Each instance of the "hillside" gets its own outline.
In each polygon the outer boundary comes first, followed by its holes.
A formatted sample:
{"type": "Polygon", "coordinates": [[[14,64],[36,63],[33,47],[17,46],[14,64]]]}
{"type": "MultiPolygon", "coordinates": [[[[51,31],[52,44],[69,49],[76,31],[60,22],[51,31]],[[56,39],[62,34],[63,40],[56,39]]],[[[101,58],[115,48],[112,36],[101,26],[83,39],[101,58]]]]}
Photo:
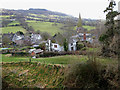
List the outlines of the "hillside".
{"type": "Polygon", "coordinates": [[[61,88],[63,87],[62,82],[63,84],[64,67],[53,65],[47,65],[39,63],[33,63],[25,62],[23,63],[18,63],[12,64],[14,63],[9,63],[3,64],[3,68],[2,69],[3,73],[2,77],[3,85],[3,89],[5,90],[5,88],[61,88]],[[7,69],[7,73],[6,71],[7,69]]]}
{"type": "MultiPolygon", "coordinates": [[[[53,35],[59,32],[62,33],[63,33],[69,30],[76,30],[76,26],[77,24],[78,18],[68,15],[67,15],[63,13],[50,11],[51,10],[41,9],[35,9],[31,8],[28,10],[15,10],[3,9],[2,12],[2,16],[0,16],[2,19],[2,24],[1,29],[2,27],[2,33],[6,33],[11,32],[16,33],[14,32],[21,31],[26,32],[30,30],[28,28],[31,26],[32,27],[34,31],[36,31],[40,30],[42,32],[46,32],[52,35],[53,35]]],[[[95,29],[95,28],[97,24],[98,20],[84,19],[82,19],[82,22],[84,26],[82,26],[88,30],[95,29]]]]}

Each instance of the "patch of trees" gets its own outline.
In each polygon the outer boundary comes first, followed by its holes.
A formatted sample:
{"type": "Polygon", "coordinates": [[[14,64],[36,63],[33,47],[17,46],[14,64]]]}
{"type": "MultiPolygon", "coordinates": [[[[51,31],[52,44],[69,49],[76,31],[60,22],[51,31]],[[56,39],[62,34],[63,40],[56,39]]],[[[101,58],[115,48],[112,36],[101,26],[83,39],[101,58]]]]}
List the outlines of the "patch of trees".
{"type": "Polygon", "coordinates": [[[66,39],[65,39],[63,44],[65,52],[66,51],[68,51],[68,43],[66,39]]]}
{"type": "Polygon", "coordinates": [[[117,46],[118,48],[117,43],[117,37],[118,39],[117,33],[120,32],[119,30],[118,32],[119,28],[117,23],[119,22],[114,20],[114,19],[119,13],[118,12],[113,10],[116,5],[117,4],[113,1],[111,1],[109,5],[104,12],[107,12],[106,19],[106,23],[105,24],[106,28],[106,32],[101,35],[99,39],[102,43],[103,44],[102,51],[103,55],[106,56],[112,56],[117,54],[117,46]]]}
{"type": "Polygon", "coordinates": [[[34,32],[34,30],[32,26],[28,26],[27,22],[25,22],[25,16],[21,14],[17,14],[16,17],[16,18],[20,23],[21,26],[29,32],[29,33],[34,32]]]}
{"type": "Polygon", "coordinates": [[[42,33],[41,34],[41,35],[43,39],[43,40],[47,40],[52,37],[51,36],[49,33],[45,32],[44,32],[42,33]]]}
{"type": "Polygon", "coordinates": [[[13,22],[12,21],[4,19],[2,21],[2,27],[7,27],[9,23],[13,22]]]}

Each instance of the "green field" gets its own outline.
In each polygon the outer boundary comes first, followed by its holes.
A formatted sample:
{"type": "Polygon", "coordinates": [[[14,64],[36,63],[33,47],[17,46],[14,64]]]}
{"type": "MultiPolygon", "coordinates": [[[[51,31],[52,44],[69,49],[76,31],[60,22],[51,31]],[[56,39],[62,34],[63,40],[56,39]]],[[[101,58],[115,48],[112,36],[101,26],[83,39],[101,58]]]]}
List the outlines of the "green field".
{"type": "Polygon", "coordinates": [[[38,21],[36,22],[32,22],[28,23],[28,25],[33,27],[35,31],[40,30],[42,32],[47,32],[51,34],[51,35],[55,35],[53,34],[60,32],[64,32],[59,28],[62,27],[62,24],[57,23],[57,25],[56,26],[52,25],[55,23],[48,22],[44,22],[38,21]]]}
{"type": "Polygon", "coordinates": [[[12,16],[16,16],[14,15],[0,15],[1,18],[7,18],[12,16]]]}
{"type": "Polygon", "coordinates": [[[35,23],[38,21],[32,20],[26,20],[27,24],[28,23],[36,22],[35,23]]]}
{"type": "MultiPolygon", "coordinates": [[[[21,31],[25,33],[27,31],[25,29],[20,26],[11,26],[7,27],[2,27],[2,33],[6,33],[10,32],[8,33],[13,32],[14,33],[18,31],[21,31]]],[[[0,29],[1,29],[1,28],[0,27],[0,29]]]]}
{"type": "Polygon", "coordinates": [[[8,26],[15,25],[19,25],[21,24],[17,21],[14,21],[10,23],[9,22],[8,26]]]}
{"type": "MultiPolygon", "coordinates": [[[[88,60],[88,57],[87,56],[77,55],[67,55],[65,56],[59,56],[44,58],[37,58],[33,59],[32,57],[32,62],[39,62],[47,64],[63,64],[64,65],[68,64],[78,61],[82,62],[80,61],[84,62],[88,60]]],[[[3,54],[2,57],[2,62],[25,62],[25,61],[29,62],[29,57],[12,57],[14,56],[8,57],[3,54]]],[[[116,59],[105,58],[101,57],[98,57],[95,59],[99,61],[103,64],[117,64],[118,63],[116,59]]]]}
{"type": "MultiPolygon", "coordinates": [[[[93,29],[96,29],[96,27],[90,26],[85,26],[84,24],[83,28],[87,29],[89,31],[93,29]]],[[[73,30],[76,30],[77,26],[73,28],[75,29],[73,30]]]]}
{"type": "MultiPolygon", "coordinates": [[[[86,58],[86,56],[78,56],[72,55],[74,56],[68,55],[64,56],[59,56],[53,57],[43,58],[39,58],[33,59],[32,57],[32,62],[39,62],[49,64],[68,64],[72,62],[73,61],[78,61],[76,60],[84,61],[88,60],[86,58]]],[[[8,57],[4,55],[2,55],[2,62],[20,62],[29,61],[29,57],[8,57]]]]}
{"type": "Polygon", "coordinates": [[[84,26],[82,27],[88,30],[88,31],[94,29],[96,29],[96,27],[90,26],[84,26]]]}

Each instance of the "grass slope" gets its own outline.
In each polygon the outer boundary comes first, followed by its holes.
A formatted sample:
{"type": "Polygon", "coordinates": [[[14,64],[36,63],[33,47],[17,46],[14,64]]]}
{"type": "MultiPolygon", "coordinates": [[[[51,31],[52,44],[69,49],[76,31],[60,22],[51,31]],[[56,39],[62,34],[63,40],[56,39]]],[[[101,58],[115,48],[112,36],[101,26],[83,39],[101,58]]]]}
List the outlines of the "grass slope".
{"type": "MultiPolygon", "coordinates": [[[[33,59],[32,57],[32,62],[39,62],[47,64],[63,64],[63,65],[71,63],[71,62],[76,60],[76,62],[79,58],[79,61],[86,61],[86,56],[82,56],[72,55],[73,56],[69,55],[65,55],[67,56],[59,56],[53,57],[43,58],[39,58],[33,59]]],[[[7,55],[2,55],[2,62],[20,62],[29,61],[29,57],[12,57],[14,56],[10,57],[5,56],[7,55]]]]}
{"type": "MultiPolygon", "coordinates": [[[[64,56],[59,56],[44,58],[37,58],[33,59],[32,57],[32,62],[38,62],[46,64],[58,64],[65,65],[73,63],[77,61],[80,62],[84,62],[88,60],[88,57],[87,56],[79,55],[66,55],[64,56]]],[[[10,56],[12,57],[7,57],[7,56],[3,54],[2,57],[2,62],[8,63],[6,62],[29,62],[29,57],[16,57],[10,56]]],[[[119,62],[115,59],[101,57],[97,57],[95,58],[103,64],[116,64],[119,62]]]]}
{"type": "MultiPolygon", "coordinates": [[[[20,26],[11,26],[7,27],[2,27],[2,33],[7,33],[10,32],[8,33],[13,32],[14,33],[18,31],[26,32],[26,30],[20,26]]],[[[1,29],[1,28],[0,27],[0,29],[1,29]]]]}
{"type": "Polygon", "coordinates": [[[48,65],[37,63],[19,62],[21,63],[10,63],[2,64],[2,81],[7,83],[5,84],[7,84],[9,88],[46,88],[44,87],[49,88],[59,88],[63,87],[62,85],[63,81],[64,69],[64,67],[57,66],[53,65],[48,65]]]}
{"type": "Polygon", "coordinates": [[[55,23],[47,22],[43,22],[39,21],[33,22],[27,21],[29,22],[28,25],[33,27],[35,31],[40,30],[42,32],[47,32],[51,34],[51,35],[55,35],[53,34],[60,32],[64,32],[59,28],[62,27],[62,24],[57,23],[57,25],[56,26],[52,25],[55,23]]]}

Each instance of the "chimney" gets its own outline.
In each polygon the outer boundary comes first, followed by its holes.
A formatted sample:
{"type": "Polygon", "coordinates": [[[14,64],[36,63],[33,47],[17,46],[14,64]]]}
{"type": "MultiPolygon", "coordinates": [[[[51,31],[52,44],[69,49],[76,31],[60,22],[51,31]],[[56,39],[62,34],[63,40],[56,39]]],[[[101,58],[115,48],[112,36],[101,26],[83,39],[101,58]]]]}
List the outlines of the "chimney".
{"type": "Polygon", "coordinates": [[[86,40],[86,33],[85,32],[83,37],[85,42],[86,40]]]}

